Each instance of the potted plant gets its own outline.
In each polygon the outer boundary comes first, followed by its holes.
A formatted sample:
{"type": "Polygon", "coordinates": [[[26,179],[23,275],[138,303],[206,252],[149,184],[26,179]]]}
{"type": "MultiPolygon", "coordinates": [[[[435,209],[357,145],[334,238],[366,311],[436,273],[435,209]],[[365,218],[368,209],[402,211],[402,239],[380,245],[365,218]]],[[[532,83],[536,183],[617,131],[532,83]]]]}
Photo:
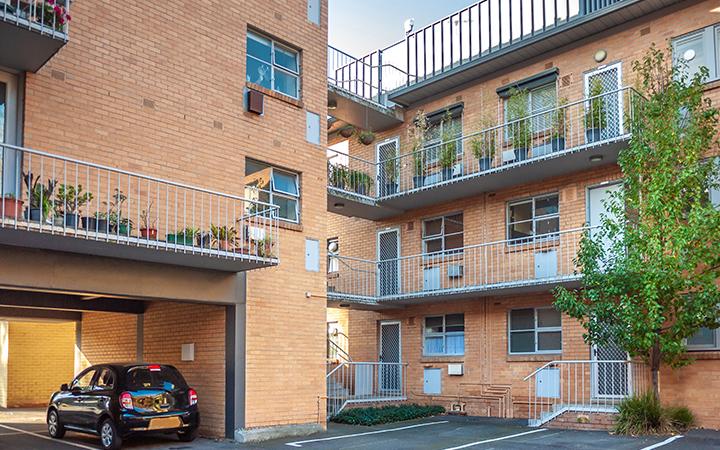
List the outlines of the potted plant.
{"type": "Polygon", "coordinates": [[[330,164],[330,180],[331,186],[340,189],[345,190],[349,172],[347,167],[343,165],[339,164],[330,164]]]}
{"type": "Polygon", "coordinates": [[[104,202],[106,206],[107,212],[106,218],[108,222],[110,232],[128,236],[131,234],[134,224],[130,219],[123,217],[123,207],[128,197],[122,191],[116,188],[110,203],[104,202]]]}
{"type": "Polygon", "coordinates": [[[384,188],[385,188],[384,195],[391,195],[397,193],[398,185],[397,186],[398,170],[398,160],[394,158],[383,161],[383,172],[385,185],[384,188]]]}
{"type": "MultiPolygon", "coordinates": [[[[45,25],[49,27],[54,27],[56,31],[64,31],[65,24],[71,20],[71,16],[67,11],[64,5],[59,4],[59,0],[45,0],[42,13],[43,15],[42,20],[45,25]]],[[[40,17],[35,19],[40,23],[40,17]]]]}
{"type": "Polygon", "coordinates": [[[364,172],[360,170],[352,170],[350,173],[350,178],[352,186],[355,192],[360,195],[368,195],[373,184],[373,180],[371,176],[364,172]]]}
{"type": "Polygon", "coordinates": [[[274,257],[272,250],[273,248],[273,242],[271,237],[268,236],[263,239],[259,240],[257,244],[258,246],[258,256],[266,258],[270,258],[274,257]]]}
{"type": "Polygon", "coordinates": [[[553,113],[551,128],[550,146],[552,152],[564,150],[565,146],[565,137],[567,128],[566,121],[567,108],[564,108],[568,101],[566,98],[561,98],[558,102],[558,107],[553,113]]]}
{"type": "Polygon", "coordinates": [[[58,191],[55,200],[55,218],[59,221],[59,225],[72,228],[76,228],[80,222],[79,218],[82,207],[90,203],[93,199],[93,194],[89,192],[83,192],[83,185],[71,185],[59,184],[58,191]]]}
{"type": "Polygon", "coordinates": [[[166,234],[166,242],[171,243],[182,245],[193,246],[195,242],[197,237],[200,233],[199,229],[191,227],[186,227],[186,228],[178,230],[174,233],[170,234],[166,234]]]}
{"type": "Polygon", "coordinates": [[[0,213],[2,213],[4,217],[8,218],[17,219],[21,214],[23,203],[23,201],[16,199],[15,195],[11,193],[7,193],[2,199],[2,205],[0,205],[0,213]]]}
{"type": "Polygon", "coordinates": [[[492,128],[495,126],[494,121],[488,117],[483,117],[479,123],[479,127],[482,131],[470,140],[471,151],[478,162],[479,170],[484,171],[489,170],[492,166],[492,162],[496,154],[497,142],[496,134],[497,130],[492,128]]]}
{"type": "Polygon", "coordinates": [[[153,216],[152,211],[153,201],[150,201],[147,208],[140,213],[141,225],[140,231],[141,237],[146,238],[153,240],[157,240],[157,231],[156,224],[157,218],[153,216]]]}
{"type": "Polygon", "coordinates": [[[426,140],[428,125],[427,118],[423,110],[418,111],[412,124],[408,129],[408,134],[409,140],[413,154],[413,185],[416,189],[424,186],[425,177],[427,173],[427,166],[424,155],[424,148],[426,140]]]}
{"type": "Polygon", "coordinates": [[[599,78],[595,78],[590,82],[589,95],[590,99],[589,104],[585,111],[584,123],[586,139],[587,143],[597,142],[602,139],[601,134],[607,126],[606,98],[603,96],[604,88],[599,78]]]}
{"type": "Polygon", "coordinates": [[[219,250],[228,251],[234,248],[237,237],[237,232],[235,228],[225,226],[219,227],[211,224],[210,228],[211,228],[212,245],[219,249],[219,250]]]}
{"type": "Polygon", "coordinates": [[[455,127],[452,124],[452,116],[449,109],[442,120],[442,127],[440,148],[439,159],[439,163],[442,168],[442,178],[444,182],[452,178],[453,172],[453,168],[457,159],[457,151],[458,145],[455,127]]]}
{"type": "Polygon", "coordinates": [[[513,89],[507,103],[507,115],[509,123],[508,137],[513,147],[515,154],[515,161],[522,161],[528,158],[528,151],[532,143],[532,133],[530,120],[526,117],[529,115],[529,100],[527,91],[513,89]]]}
{"type": "Polygon", "coordinates": [[[30,199],[30,204],[26,212],[26,218],[32,221],[39,222],[46,222],[53,209],[53,195],[57,181],[48,179],[47,185],[41,184],[39,176],[33,177],[32,173],[23,173],[23,177],[30,199]]]}
{"type": "Polygon", "coordinates": [[[355,132],[355,128],[351,125],[345,125],[338,130],[338,132],[342,137],[346,138],[350,138],[355,132]]]}
{"type": "Polygon", "coordinates": [[[365,145],[369,145],[373,143],[376,137],[375,133],[371,131],[367,130],[363,130],[358,133],[357,134],[358,140],[361,144],[365,145]]]}

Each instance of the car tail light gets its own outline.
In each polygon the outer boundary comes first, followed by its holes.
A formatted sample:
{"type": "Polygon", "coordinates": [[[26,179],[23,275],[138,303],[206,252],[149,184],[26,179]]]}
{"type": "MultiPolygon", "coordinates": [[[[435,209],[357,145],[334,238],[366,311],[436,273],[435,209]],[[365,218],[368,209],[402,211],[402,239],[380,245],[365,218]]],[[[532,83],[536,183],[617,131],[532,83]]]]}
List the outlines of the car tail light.
{"type": "Polygon", "coordinates": [[[125,392],[121,393],[119,398],[121,407],[126,410],[134,410],[132,395],[128,392],[125,392]]]}
{"type": "Polygon", "coordinates": [[[197,403],[198,399],[197,392],[193,389],[189,389],[188,393],[189,403],[190,406],[198,404],[197,403]]]}
{"type": "Polygon", "coordinates": [[[151,365],[147,368],[152,372],[157,372],[161,371],[161,366],[159,365],[151,365]]]}

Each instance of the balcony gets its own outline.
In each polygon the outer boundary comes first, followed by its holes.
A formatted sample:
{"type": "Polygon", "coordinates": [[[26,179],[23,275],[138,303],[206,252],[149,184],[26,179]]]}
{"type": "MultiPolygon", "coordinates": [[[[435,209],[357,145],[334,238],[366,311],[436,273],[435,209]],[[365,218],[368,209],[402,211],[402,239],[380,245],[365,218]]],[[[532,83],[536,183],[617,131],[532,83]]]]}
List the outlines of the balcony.
{"type": "Polygon", "coordinates": [[[680,2],[676,0],[482,0],[422,28],[408,32],[405,39],[361,57],[344,59],[344,65],[336,64],[329,76],[334,84],[341,84],[357,99],[370,100],[386,106],[398,105],[410,106],[432,96],[454,90],[459,86],[516,64],[520,64],[545,52],[551,51],[680,2]]]}
{"type": "Polygon", "coordinates": [[[331,150],[328,162],[328,210],[339,214],[373,220],[388,218],[410,210],[489,192],[494,192],[514,186],[581,171],[616,162],[619,150],[625,146],[630,137],[629,124],[642,97],[631,88],[624,88],[568,103],[476,132],[449,139],[378,162],[373,162],[331,150]]]}
{"type": "Polygon", "coordinates": [[[20,71],[36,72],[68,41],[69,15],[69,0],[1,0],[0,5],[0,40],[3,44],[0,48],[0,66],[6,67],[20,71]]]}
{"type": "Polygon", "coordinates": [[[255,200],[222,193],[26,148],[0,144],[0,155],[3,162],[0,189],[0,245],[6,245],[124,259],[230,272],[237,272],[278,265],[279,259],[277,206],[255,200]]]}
{"type": "Polygon", "coordinates": [[[385,308],[411,304],[502,294],[528,292],[542,287],[545,291],[557,285],[576,286],[580,276],[573,261],[577,254],[582,236],[590,228],[577,228],[523,239],[503,240],[467,246],[449,251],[409,256],[380,261],[373,261],[341,256],[330,256],[327,299],[333,303],[349,303],[361,308],[385,308]]]}

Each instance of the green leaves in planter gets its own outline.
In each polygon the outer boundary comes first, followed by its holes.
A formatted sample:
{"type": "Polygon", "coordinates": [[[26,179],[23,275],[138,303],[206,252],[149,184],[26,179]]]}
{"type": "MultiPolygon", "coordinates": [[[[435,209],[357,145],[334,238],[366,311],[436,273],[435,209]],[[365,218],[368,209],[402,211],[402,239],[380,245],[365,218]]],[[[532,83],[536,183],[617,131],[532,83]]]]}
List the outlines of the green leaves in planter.
{"type": "Polygon", "coordinates": [[[402,404],[404,405],[394,405],[377,408],[376,407],[347,409],[332,418],[331,421],[338,423],[369,426],[403,421],[436,415],[445,413],[445,407],[434,405],[402,404]]]}

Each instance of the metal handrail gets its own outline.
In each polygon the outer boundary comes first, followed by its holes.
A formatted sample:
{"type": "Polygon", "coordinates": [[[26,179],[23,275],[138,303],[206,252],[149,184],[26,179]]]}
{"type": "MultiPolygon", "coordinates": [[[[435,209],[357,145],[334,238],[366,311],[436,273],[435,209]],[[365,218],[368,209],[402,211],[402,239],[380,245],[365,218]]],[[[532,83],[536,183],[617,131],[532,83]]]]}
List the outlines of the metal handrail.
{"type": "Polygon", "coordinates": [[[626,359],[624,360],[554,360],[546,363],[535,370],[527,376],[523,378],[523,381],[526,381],[531,378],[544,369],[554,365],[565,364],[573,364],[594,363],[598,362],[607,363],[628,363],[633,361],[630,359],[626,359]]]}

